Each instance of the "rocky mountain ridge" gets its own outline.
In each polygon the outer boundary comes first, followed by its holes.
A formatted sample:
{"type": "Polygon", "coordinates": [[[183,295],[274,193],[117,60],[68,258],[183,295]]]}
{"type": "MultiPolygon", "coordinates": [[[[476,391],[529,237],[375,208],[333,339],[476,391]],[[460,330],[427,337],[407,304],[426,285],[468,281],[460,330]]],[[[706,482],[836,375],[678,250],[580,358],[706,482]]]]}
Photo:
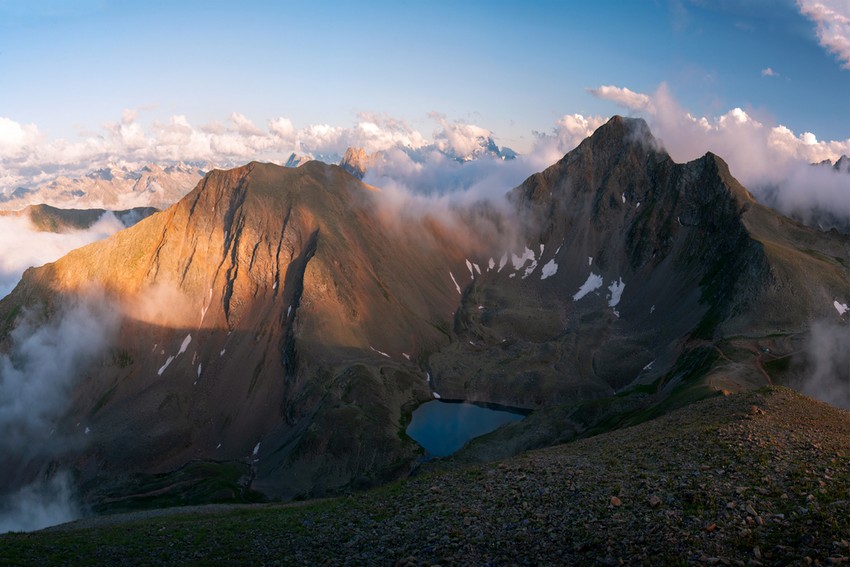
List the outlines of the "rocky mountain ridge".
{"type": "MultiPolygon", "coordinates": [[[[811,230],[756,203],[716,155],[677,165],[656,145],[644,121],[615,117],[560,161],[510,192],[504,209],[482,202],[450,219],[426,215],[398,217],[382,205],[380,190],[364,184],[341,168],[312,161],[294,169],[259,163],[209,174],[177,204],[104,241],[76,250],[57,262],[27,272],[19,286],[0,303],[5,348],[22,309],[49,317],[65,299],[95,287],[117,305],[121,324],[107,353],[81,372],[69,408],[58,420],[60,433],[84,440],[84,449],[40,464],[41,471],[70,466],[92,503],[121,500],[139,489],[138,475],[167,475],[192,462],[245,466],[245,484],[271,498],[309,497],[365,486],[406,474],[419,455],[418,446],[403,433],[406,418],[416,405],[435,396],[534,409],[532,416],[491,438],[510,453],[563,441],[596,429],[660,413],[720,390],[735,391],[805,379],[806,361],[800,356],[812,321],[823,318],[846,328],[846,315],[834,305],[847,305],[849,238],[811,230]]],[[[485,460],[495,454],[484,439],[478,453],[485,460]]]]}

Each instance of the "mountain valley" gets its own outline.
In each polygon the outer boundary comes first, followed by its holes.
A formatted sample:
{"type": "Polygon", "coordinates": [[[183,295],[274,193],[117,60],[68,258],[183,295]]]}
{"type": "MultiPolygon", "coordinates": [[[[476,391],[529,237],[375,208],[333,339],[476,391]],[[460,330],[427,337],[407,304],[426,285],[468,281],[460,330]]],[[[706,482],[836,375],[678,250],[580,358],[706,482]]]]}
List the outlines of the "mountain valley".
{"type": "MultiPolygon", "coordinates": [[[[73,251],[56,262],[28,270],[15,290],[0,302],[0,350],[12,364],[21,364],[20,329],[46,327],[74,312],[67,305],[95,303],[114,315],[103,322],[104,343],[76,361],[64,404],[43,417],[54,429],[43,449],[0,443],[15,465],[0,472],[8,490],[68,469],[88,509],[104,512],[178,504],[315,498],[363,489],[445,464],[422,461],[423,451],[404,431],[414,408],[435,397],[528,410],[531,415],[472,442],[451,459],[453,464],[486,462],[644,422],[702,399],[780,384],[811,393],[819,362],[810,346],[816,324],[842,339],[848,335],[850,237],[837,231],[824,232],[800,224],[758,203],[713,153],[679,165],[658,145],[643,120],[615,117],[558,162],[506,193],[505,200],[425,211],[385,203],[381,189],[365,184],[342,168],[311,160],[294,169],[256,162],[235,169],[210,171],[183,199],[107,239],[73,251]]],[[[838,404],[850,405],[850,376],[837,365],[838,404]]]]}

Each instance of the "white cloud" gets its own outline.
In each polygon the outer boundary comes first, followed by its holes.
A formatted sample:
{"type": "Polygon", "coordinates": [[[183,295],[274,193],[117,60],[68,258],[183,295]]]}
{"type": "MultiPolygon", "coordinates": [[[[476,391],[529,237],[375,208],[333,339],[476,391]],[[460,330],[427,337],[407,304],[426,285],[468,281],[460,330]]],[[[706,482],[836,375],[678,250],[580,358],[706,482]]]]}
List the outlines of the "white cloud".
{"type": "Polygon", "coordinates": [[[28,457],[52,456],[70,446],[69,432],[57,431],[57,422],[68,409],[69,395],[76,380],[82,376],[85,366],[97,357],[115,334],[119,321],[118,310],[100,293],[92,292],[65,304],[58,305],[56,313],[46,322],[42,313],[24,312],[9,336],[9,351],[0,355],[0,449],[10,464],[25,462],[28,457]]]}
{"type": "Polygon", "coordinates": [[[445,117],[436,113],[432,113],[431,118],[437,120],[442,130],[436,130],[433,135],[436,147],[444,152],[453,154],[459,157],[469,156],[481,147],[481,142],[491,137],[490,130],[473,124],[458,122],[449,123],[445,117]]]}
{"type": "Polygon", "coordinates": [[[770,67],[761,70],[761,76],[766,77],[778,77],[781,75],[777,72],[775,71],[770,67]]]}
{"type": "Polygon", "coordinates": [[[649,96],[629,90],[631,89],[607,85],[603,85],[595,89],[590,89],[591,94],[599,98],[609,100],[625,108],[636,111],[641,111],[654,112],[652,100],[649,96]]]}
{"type": "Polygon", "coordinates": [[[71,475],[63,471],[48,480],[40,479],[0,499],[0,534],[12,531],[32,531],[74,520],[82,516],[80,508],[74,496],[71,475]]]}
{"type": "Polygon", "coordinates": [[[809,376],[800,389],[806,394],[841,408],[850,409],[850,350],[846,349],[850,341],[850,327],[829,321],[817,321],[811,325],[811,333],[806,345],[804,353],[809,366],[809,376]]]}
{"type": "Polygon", "coordinates": [[[289,118],[279,117],[269,120],[269,131],[274,135],[284,140],[289,140],[294,137],[295,131],[292,121],[289,118]]]}
{"type": "Polygon", "coordinates": [[[264,136],[267,134],[261,130],[249,119],[243,114],[237,112],[233,112],[230,117],[230,120],[233,126],[233,131],[234,131],[243,136],[264,136]]]}
{"type": "Polygon", "coordinates": [[[23,125],[4,117],[0,117],[0,161],[4,158],[15,158],[19,156],[30,147],[38,143],[41,139],[38,129],[34,124],[23,125]]]}
{"type": "Polygon", "coordinates": [[[816,25],[816,32],[820,45],[837,56],[843,68],[850,69],[850,4],[845,0],[797,0],[797,4],[802,14],[812,20],[816,25]]]}
{"type": "Polygon", "coordinates": [[[568,114],[560,118],[549,133],[534,132],[537,140],[528,157],[536,165],[538,169],[542,169],[562,158],[566,153],[573,149],[583,140],[592,134],[596,129],[607,121],[608,117],[596,116],[585,117],[580,114],[568,114]]]}
{"type": "Polygon", "coordinates": [[[39,232],[34,229],[28,219],[19,217],[0,217],[0,249],[4,250],[0,257],[0,298],[5,297],[17,284],[26,268],[42,265],[56,260],[72,250],[104,238],[124,228],[123,224],[111,213],[107,213],[87,230],[64,233],[39,232]]]}

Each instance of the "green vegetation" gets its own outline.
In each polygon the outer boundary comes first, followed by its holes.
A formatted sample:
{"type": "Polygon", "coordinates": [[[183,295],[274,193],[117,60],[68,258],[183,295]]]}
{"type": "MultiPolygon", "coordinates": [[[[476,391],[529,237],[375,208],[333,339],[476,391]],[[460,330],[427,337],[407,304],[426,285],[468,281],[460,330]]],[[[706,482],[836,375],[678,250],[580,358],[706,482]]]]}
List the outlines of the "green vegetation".
{"type": "Polygon", "coordinates": [[[92,490],[99,503],[93,506],[93,512],[100,514],[213,503],[235,503],[260,502],[265,499],[262,495],[247,488],[250,481],[250,468],[247,464],[239,462],[226,462],[194,461],[175,471],[162,474],[139,474],[123,477],[116,477],[113,483],[95,487],[84,487],[92,490]]]}
{"type": "Polygon", "coordinates": [[[791,367],[793,358],[792,355],[787,355],[782,357],[776,358],[763,364],[764,369],[772,379],[776,379],[786,373],[791,367]]]}
{"type": "Polygon", "coordinates": [[[113,348],[111,352],[112,356],[112,361],[113,365],[122,368],[126,368],[134,363],[134,359],[131,354],[127,351],[123,349],[113,348]]]}

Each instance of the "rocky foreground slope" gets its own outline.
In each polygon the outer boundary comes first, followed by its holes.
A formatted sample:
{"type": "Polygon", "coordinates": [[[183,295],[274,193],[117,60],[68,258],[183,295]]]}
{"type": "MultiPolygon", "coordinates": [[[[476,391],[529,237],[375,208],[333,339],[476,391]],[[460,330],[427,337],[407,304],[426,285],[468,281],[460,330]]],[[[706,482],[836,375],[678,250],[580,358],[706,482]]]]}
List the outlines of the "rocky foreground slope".
{"type": "Polygon", "coordinates": [[[713,397],[644,424],[490,464],[438,469],[380,489],[343,498],[292,505],[263,505],[228,508],[207,507],[94,518],[35,533],[0,535],[0,562],[7,564],[74,565],[258,564],[277,565],[529,565],[550,564],[603,565],[830,565],[850,562],[850,413],[804,397],[786,388],[769,388],[754,392],[713,397]]]}

